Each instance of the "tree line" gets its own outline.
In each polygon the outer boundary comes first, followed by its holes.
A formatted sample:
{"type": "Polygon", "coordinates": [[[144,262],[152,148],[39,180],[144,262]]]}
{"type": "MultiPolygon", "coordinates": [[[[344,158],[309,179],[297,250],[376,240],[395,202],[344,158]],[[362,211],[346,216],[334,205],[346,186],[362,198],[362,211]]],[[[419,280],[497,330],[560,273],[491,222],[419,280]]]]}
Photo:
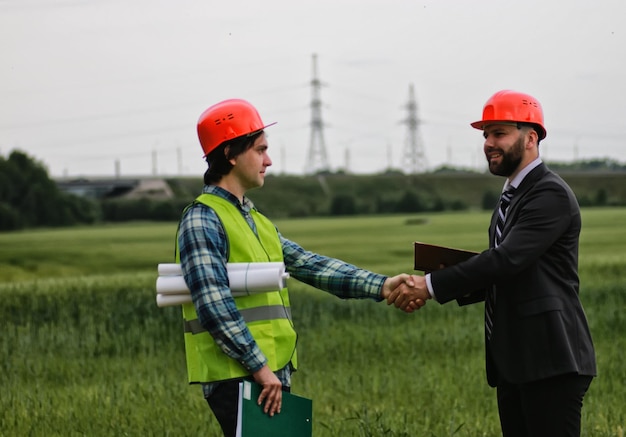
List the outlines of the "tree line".
{"type": "MultiPolygon", "coordinates": [[[[343,216],[373,214],[418,213],[422,212],[477,209],[492,210],[497,202],[503,181],[486,173],[446,167],[442,167],[432,173],[408,175],[392,171],[374,175],[350,175],[339,172],[304,176],[282,175],[268,175],[263,189],[251,190],[248,194],[259,210],[273,219],[318,216],[343,216]]],[[[97,199],[86,198],[63,192],[49,176],[44,165],[21,151],[12,151],[7,158],[0,156],[0,231],[137,220],[152,221],[178,221],[185,207],[202,191],[202,178],[173,178],[166,180],[174,193],[174,198],[164,200],[111,198],[97,199]]],[[[549,164],[551,169],[571,175],[565,178],[575,191],[581,206],[611,206],[626,205],[625,167],[613,161],[594,162],[566,164],[549,164]]]]}

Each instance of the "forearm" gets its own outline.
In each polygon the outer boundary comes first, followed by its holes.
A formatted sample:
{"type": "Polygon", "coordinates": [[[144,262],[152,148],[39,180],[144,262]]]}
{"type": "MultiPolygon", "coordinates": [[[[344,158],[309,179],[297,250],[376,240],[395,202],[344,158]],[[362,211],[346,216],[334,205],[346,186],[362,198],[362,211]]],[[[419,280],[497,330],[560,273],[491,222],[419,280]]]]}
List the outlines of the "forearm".
{"type": "Polygon", "coordinates": [[[295,243],[281,237],[284,259],[287,270],[293,278],[344,299],[357,298],[368,298],[380,300],[382,287],[387,277],[362,269],[338,259],[327,257],[307,251],[295,243]]]}

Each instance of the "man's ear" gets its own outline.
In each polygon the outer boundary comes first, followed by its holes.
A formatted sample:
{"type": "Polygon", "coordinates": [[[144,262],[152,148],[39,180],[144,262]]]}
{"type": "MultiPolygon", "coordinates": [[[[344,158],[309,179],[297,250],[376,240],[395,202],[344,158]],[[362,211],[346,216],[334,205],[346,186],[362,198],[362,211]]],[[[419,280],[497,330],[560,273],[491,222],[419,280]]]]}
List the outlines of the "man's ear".
{"type": "Polygon", "coordinates": [[[539,140],[537,131],[532,128],[528,130],[529,140],[527,144],[527,148],[537,147],[538,146],[538,142],[539,140]]]}
{"type": "Polygon", "coordinates": [[[230,145],[229,145],[224,148],[224,153],[225,157],[232,166],[235,166],[236,161],[235,158],[228,158],[230,149],[230,145]]]}

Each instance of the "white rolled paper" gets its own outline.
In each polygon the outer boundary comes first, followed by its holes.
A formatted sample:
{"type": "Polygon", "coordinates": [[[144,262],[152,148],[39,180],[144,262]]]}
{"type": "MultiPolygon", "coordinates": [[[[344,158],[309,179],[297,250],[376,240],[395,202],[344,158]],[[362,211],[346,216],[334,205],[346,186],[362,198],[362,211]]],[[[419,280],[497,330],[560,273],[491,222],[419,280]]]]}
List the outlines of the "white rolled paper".
{"type": "Polygon", "coordinates": [[[156,289],[157,293],[166,295],[179,294],[189,294],[189,290],[184,280],[183,276],[158,276],[156,284],[156,289]]]}
{"type": "Polygon", "coordinates": [[[228,263],[227,266],[228,273],[236,271],[251,270],[253,271],[269,269],[281,272],[285,272],[285,267],[284,263],[280,262],[260,262],[256,263],[228,263]]]}
{"type": "MultiPolygon", "coordinates": [[[[285,280],[290,276],[285,270],[284,263],[277,262],[265,263],[227,263],[227,270],[231,292],[235,297],[264,292],[279,290],[285,287],[285,280]]],[[[179,264],[158,264],[159,276],[156,281],[157,301],[157,306],[171,306],[191,302],[190,292],[184,280],[179,264]]]]}
{"type": "MultiPolygon", "coordinates": [[[[284,272],[285,268],[284,263],[280,262],[261,262],[257,263],[227,263],[227,272],[245,270],[256,270],[269,268],[284,272]]],[[[158,266],[158,276],[178,276],[182,275],[181,265],[177,263],[160,263],[158,266]]]]}
{"type": "Polygon", "coordinates": [[[182,275],[181,265],[177,263],[159,263],[158,266],[158,276],[173,276],[182,275]]]}
{"type": "Polygon", "coordinates": [[[231,292],[236,293],[247,294],[279,290],[285,287],[285,280],[290,275],[284,271],[284,265],[280,262],[278,266],[253,266],[250,262],[250,266],[246,269],[236,266],[234,270],[227,265],[228,275],[231,292]]]}
{"type": "Polygon", "coordinates": [[[188,292],[187,294],[157,294],[156,298],[156,302],[158,307],[163,307],[180,305],[192,302],[191,296],[188,292]]]}

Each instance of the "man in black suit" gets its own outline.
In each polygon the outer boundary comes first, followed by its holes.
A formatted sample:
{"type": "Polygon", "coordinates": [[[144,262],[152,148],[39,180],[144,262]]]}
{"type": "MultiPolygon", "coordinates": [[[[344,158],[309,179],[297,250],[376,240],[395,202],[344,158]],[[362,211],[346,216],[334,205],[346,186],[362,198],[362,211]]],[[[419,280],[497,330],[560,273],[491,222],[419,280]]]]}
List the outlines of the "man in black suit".
{"type": "Polygon", "coordinates": [[[542,108],[536,99],[526,94],[505,90],[494,94],[484,106],[482,119],[470,125],[484,131],[484,151],[491,174],[506,177],[501,201],[494,212],[489,229],[489,249],[464,262],[414,278],[416,285],[414,289],[399,289],[388,297],[388,303],[403,309],[418,308],[417,303],[431,297],[441,304],[457,299],[460,305],[485,301],[485,331],[487,380],[490,386],[497,387],[498,406],[503,437],[533,437],[580,436],[581,413],[583,398],[596,372],[595,353],[588,325],[579,297],[578,250],[581,221],[579,206],[574,194],[565,182],[542,163],[538,150],[539,142],[546,137],[542,108]]]}

